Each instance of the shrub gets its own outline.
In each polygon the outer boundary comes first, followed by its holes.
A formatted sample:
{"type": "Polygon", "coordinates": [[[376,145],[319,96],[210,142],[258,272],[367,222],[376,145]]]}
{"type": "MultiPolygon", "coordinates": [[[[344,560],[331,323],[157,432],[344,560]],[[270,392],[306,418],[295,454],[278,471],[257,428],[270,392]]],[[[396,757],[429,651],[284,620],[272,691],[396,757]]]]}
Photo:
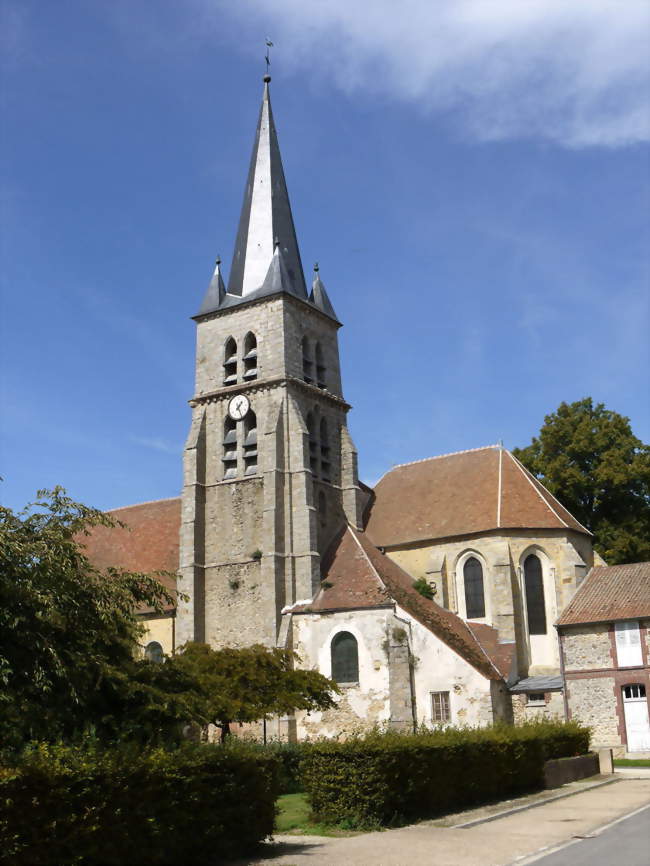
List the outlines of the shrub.
{"type": "Polygon", "coordinates": [[[575,723],[542,722],[518,727],[498,726],[491,728],[422,730],[414,734],[376,731],[341,742],[321,741],[312,744],[302,760],[301,777],[317,820],[351,826],[376,826],[415,820],[542,787],[544,762],[550,758],[567,757],[585,753],[589,745],[589,731],[575,723]]]}
{"type": "Polygon", "coordinates": [[[420,577],[413,583],[413,587],[419,594],[428,599],[433,599],[435,594],[435,590],[424,577],[420,577]]]}
{"type": "Polygon", "coordinates": [[[154,866],[212,864],[247,853],[260,840],[272,833],[277,785],[278,760],[274,757],[237,742],[229,746],[187,744],[173,751],[156,750],[138,751],[133,747],[106,749],[40,745],[25,752],[14,766],[0,769],[0,844],[8,862],[16,866],[154,866]]]}

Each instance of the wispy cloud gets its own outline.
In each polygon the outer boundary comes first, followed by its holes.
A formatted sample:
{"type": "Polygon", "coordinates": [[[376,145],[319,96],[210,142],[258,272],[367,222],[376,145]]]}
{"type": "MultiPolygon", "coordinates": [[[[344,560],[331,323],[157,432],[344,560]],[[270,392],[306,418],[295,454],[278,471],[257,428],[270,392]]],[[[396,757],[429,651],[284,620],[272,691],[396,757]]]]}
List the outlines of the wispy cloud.
{"type": "Polygon", "coordinates": [[[193,0],[200,11],[201,33],[210,21],[223,34],[227,17],[249,34],[251,47],[259,41],[259,33],[270,33],[277,46],[279,66],[309,67],[312,75],[325,75],[345,91],[362,90],[416,103],[424,109],[447,111],[470,136],[483,140],[540,137],[570,147],[595,146],[617,147],[650,140],[650,111],[647,100],[650,66],[647,47],[650,7],[645,0],[441,0],[376,0],[372,2],[284,0],[240,0],[235,4],[221,0],[193,0]]]}
{"type": "Polygon", "coordinates": [[[135,444],[151,450],[173,455],[177,458],[182,451],[182,446],[172,444],[159,437],[144,437],[132,435],[129,439],[135,444]]]}

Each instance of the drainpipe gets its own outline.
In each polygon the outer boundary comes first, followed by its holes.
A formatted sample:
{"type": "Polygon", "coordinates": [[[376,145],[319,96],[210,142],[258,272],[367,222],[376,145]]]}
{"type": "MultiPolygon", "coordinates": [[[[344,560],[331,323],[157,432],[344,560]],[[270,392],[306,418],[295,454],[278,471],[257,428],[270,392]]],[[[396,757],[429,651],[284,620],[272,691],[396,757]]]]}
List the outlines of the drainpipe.
{"type": "Polygon", "coordinates": [[[557,633],[559,649],[560,670],[563,686],[563,700],[564,704],[565,720],[569,721],[569,710],[566,679],[565,674],[564,655],[563,650],[562,635],[558,626],[556,624],[555,626],[557,633]]]}

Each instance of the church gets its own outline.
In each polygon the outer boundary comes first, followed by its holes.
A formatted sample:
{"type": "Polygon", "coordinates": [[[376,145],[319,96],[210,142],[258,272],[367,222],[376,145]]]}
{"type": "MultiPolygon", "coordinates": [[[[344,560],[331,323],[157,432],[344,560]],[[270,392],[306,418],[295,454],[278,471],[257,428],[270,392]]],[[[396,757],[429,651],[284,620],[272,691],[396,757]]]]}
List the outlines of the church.
{"type": "Polygon", "coordinates": [[[292,739],[337,734],[377,723],[406,729],[414,724],[482,724],[564,714],[556,622],[591,567],[603,563],[592,549],[591,534],[500,444],[394,466],[372,489],[358,480],[356,449],[348,429],[337,333],[341,325],[317,267],[309,288],[305,280],[271,106],[267,74],[230,271],[225,281],[219,260],[196,316],[196,368],[191,425],[184,452],[184,478],[181,498],[136,504],[111,512],[129,528],[96,528],[86,542],[88,555],[99,567],[110,565],[141,571],[166,570],[178,576],[168,585],[179,592],[178,602],[163,614],[141,611],[147,630],[144,652],[155,659],[194,639],[217,647],[261,644],[291,648],[302,664],[338,681],[343,693],[335,710],[276,720],[275,735],[292,739]]]}

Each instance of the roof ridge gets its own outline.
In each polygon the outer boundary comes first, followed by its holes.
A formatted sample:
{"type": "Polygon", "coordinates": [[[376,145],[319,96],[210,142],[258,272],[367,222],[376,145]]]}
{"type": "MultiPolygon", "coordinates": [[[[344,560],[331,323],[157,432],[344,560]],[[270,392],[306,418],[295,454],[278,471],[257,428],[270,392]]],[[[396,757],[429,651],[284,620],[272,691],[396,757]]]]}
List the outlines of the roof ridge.
{"type": "Polygon", "coordinates": [[[396,464],[386,471],[379,480],[381,481],[384,476],[396,469],[425,462],[446,458],[452,456],[456,456],[461,454],[472,453],[484,450],[497,449],[508,450],[503,448],[499,443],[494,443],[496,444],[487,445],[474,448],[461,450],[433,456],[400,464],[396,464]]]}
{"type": "Polygon", "coordinates": [[[180,495],[172,497],[169,497],[141,502],[109,509],[108,509],[103,513],[112,513],[116,511],[124,510],[145,505],[158,504],[156,503],[178,500],[180,501],[181,497],[180,495]]]}
{"type": "MultiPolygon", "coordinates": [[[[549,502],[547,502],[533,481],[525,467],[512,454],[510,455],[514,462],[516,467],[518,468],[528,482],[533,488],[539,497],[546,506],[567,529],[571,527],[562,519],[549,502]]],[[[542,484],[541,486],[546,490],[546,489],[542,484]]]]}
{"type": "MultiPolygon", "coordinates": [[[[370,558],[367,554],[358,538],[357,537],[356,532],[349,522],[347,528],[350,532],[355,542],[359,548],[383,590],[388,591],[384,582],[381,578],[370,558]]],[[[381,551],[377,550],[380,554],[381,551]]]]}
{"type": "MultiPolygon", "coordinates": [[[[490,665],[499,676],[501,679],[505,679],[483,646],[477,634],[474,633],[469,624],[469,623],[457,614],[452,611],[450,611],[465,627],[472,637],[487,660],[490,665]]],[[[499,644],[498,629],[497,632],[497,648],[499,644]]]]}
{"type": "Polygon", "coordinates": [[[544,498],[534,482],[536,482],[555,502],[559,506],[570,515],[573,520],[588,534],[593,535],[588,528],[578,521],[575,517],[554,495],[551,491],[547,489],[543,483],[533,476],[530,472],[512,453],[508,452],[510,456],[523,474],[536,491],[539,497],[563,524],[566,528],[570,529],[569,524],[564,521],[551,505],[544,498]]]}

